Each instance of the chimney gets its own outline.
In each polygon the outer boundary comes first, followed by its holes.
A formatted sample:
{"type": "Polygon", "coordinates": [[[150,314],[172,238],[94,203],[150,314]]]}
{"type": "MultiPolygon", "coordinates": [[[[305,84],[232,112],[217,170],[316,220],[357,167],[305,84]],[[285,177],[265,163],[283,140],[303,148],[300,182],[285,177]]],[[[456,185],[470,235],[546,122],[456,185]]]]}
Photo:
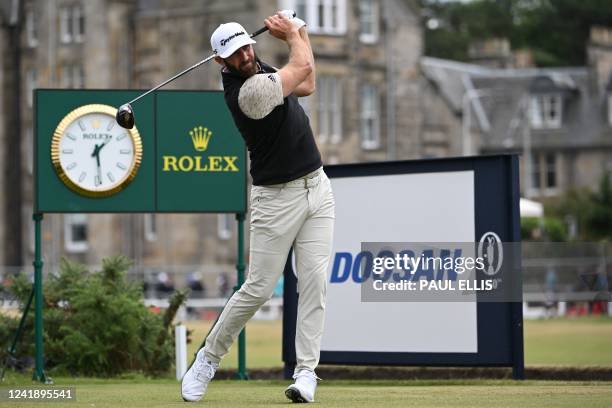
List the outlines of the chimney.
{"type": "Polygon", "coordinates": [[[604,92],[612,73],[612,27],[592,26],[590,32],[590,36],[587,48],[588,64],[596,79],[599,92],[604,92]]]}
{"type": "Polygon", "coordinates": [[[475,41],[469,46],[468,54],[471,61],[477,64],[493,68],[506,68],[512,66],[512,54],[509,41],[505,38],[492,38],[490,39],[475,41]]]}
{"type": "Polygon", "coordinates": [[[535,65],[532,51],[528,49],[521,49],[523,50],[518,50],[513,53],[513,68],[531,68],[535,67],[535,65]]]}

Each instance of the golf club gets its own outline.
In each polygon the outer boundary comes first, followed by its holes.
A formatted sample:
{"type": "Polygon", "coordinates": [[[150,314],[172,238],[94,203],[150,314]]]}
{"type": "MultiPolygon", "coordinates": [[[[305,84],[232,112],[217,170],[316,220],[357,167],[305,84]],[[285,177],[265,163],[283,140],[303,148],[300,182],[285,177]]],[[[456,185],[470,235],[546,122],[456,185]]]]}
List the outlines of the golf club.
{"type": "MultiPolygon", "coordinates": [[[[119,125],[125,129],[129,129],[133,128],[135,121],[134,113],[131,104],[137,101],[152,92],[171,82],[198,67],[213,59],[217,55],[215,53],[200,61],[163,82],[158,85],[119,107],[116,116],[116,120],[119,125]]],[[[251,34],[250,37],[253,38],[268,30],[268,27],[263,27],[251,34]]],[[[292,12],[292,17],[295,17],[295,12],[292,12]]]]}

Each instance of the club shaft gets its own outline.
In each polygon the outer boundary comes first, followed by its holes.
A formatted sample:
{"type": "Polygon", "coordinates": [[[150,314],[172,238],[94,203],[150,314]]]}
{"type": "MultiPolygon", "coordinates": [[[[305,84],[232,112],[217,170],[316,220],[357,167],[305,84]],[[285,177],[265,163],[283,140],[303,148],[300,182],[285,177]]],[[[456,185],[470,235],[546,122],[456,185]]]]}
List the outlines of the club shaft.
{"type": "MultiPolygon", "coordinates": [[[[151,93],[189,72],[202,65],[214,58],[217,54],[213,54],[208,57],[200,61],[161,83],[130,101],[128,103],[130,105],[135,102],[147,95],[151,93]]],[[[250,35],[251,38],[255,37],[268,30],[268,27],[263,27],[250,35]]]]}
{"type": "Polygon", "coordinates": [[[131,104],[137,101],[145,96],[171,82],[187,73],[200,66],[207,62],[216,56],[216,54],[213,54],[206,58],[207,59],[202,60],[188,68],[159,84],[153,88],[140,95],[127,103],[131,104]]]}

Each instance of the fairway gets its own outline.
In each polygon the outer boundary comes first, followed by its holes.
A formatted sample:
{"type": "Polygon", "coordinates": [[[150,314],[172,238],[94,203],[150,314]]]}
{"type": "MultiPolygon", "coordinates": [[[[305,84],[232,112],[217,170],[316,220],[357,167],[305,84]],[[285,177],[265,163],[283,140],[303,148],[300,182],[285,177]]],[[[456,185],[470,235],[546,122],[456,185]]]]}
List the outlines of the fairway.
{"type": "MultiPolygon", "coordinates": [[[[278,367],[282,366],[281,354],[282,344],[282,324],[281,320],[263,321],[254,320],[249,322],[246,327],[247,353],[247,367],[258,368],[278,367]]],[[[189,364],[210,329],[213,321],[188,321],[184,323],[188,329],[193,331],[190,337],[192,342],[188,344],[187,358],[189,364]]],[[[222,362],[222,368],[237,368],[237,344],[235,343],[231,348],[228,354],[222,362]]]]}
{"type": "MultiPolygon", "coordinates": [[[[549,366],[612,366],[612,318],[558,318],[546,320],[526,320],[524,332],[525,346],[525,365],[530,366],[540,365],[549,366]]],[[[282,321],[250,321],[247,326],[247,368],[282,367],[281,355],[282,339],[282,321]]],[[[187,321],[186,326],[193,331],[188,349],[189,362],[211,326],[212,321],[187,321]]],[[[237,346],[233,345],[222,364],[223,368],[237,368],[237,346]]]]}
{"type": "MultiPolygon", "coordinates": [[[[467,381],[369,381],[323,381],[318,388],[316,399],[322,405],[329,407],[533,407],[608,407],[612,405],[612,383],[544,382],[527,381],[523,382],[504,381],[471,380],[467,381]]],[[[139,379],[137,383],[132,380],[75,380],[67,378],[57,378],[56,386],[76,386],[77,401],[70,403],[53,403],[52,407],[147,407],[186,407],[180,397],[180,388],[178,382],[167,380],[153,380],[139,379]]],[[[281,381],[213,381],[201,406],[214,407],[253,407],[286,406],[290,404],[282,392],[289,382],[281,381]]],[[[41,407],[40,403],[19,403],[1,404],[8,407],[41,407]]]]}
{"type": "MultiPolygon", "coordinates": [[[[316,397],[317,403],[327,407],[536,407],[612,407],[612,382],[477,380],[338,380],[324,379],[319,385],[316,397]]],[[[590,319],[557,319],[542,321],[526,321],[525,328],[526,365],[572,365],[577,366],[600,365],[612,366],[612,319],[590,319]]],[[[77,401],[72,403],[52,403],[53,407],[180,407],[186,406],[180,397],[180,384],[172,378],[150,379],[132,373],[120,379],[102,379],[55,377],[55,386],[71,386],[76,388],[77,401]]],[[[214,407],[256,407],[289,406],[289,401],[284,397],[283,390],[291,382],[278,380],[268,381],[261,380],[241,381],[214,380],[201,406],[214,407]]],[[[281,321],[252,321],[247,327],[247,368],[281,367],[281,321]]],[[[212,321],[189,321],[186,325],[194,331],[190,348],[190,357],[206,334],[212,321]]],[[[32,387],[30,375],[8,372],[2,387],[16,385],[32,387]]],[[[236,368],[236,348],[235,345],[221,367],[225,369],[236,368]]],[[[1,402],[0,406],[15,407],[39,407],[47,404],[21,402],[17,403],[1,402]]]]}
{"type": "Polygon", "coordinates": [[[545,320],[525,320],[525,365],[533,365],[580,366],[591,365],[612,366],[612,318],[583,317],[585,318],[561,318],[545,320]]]}

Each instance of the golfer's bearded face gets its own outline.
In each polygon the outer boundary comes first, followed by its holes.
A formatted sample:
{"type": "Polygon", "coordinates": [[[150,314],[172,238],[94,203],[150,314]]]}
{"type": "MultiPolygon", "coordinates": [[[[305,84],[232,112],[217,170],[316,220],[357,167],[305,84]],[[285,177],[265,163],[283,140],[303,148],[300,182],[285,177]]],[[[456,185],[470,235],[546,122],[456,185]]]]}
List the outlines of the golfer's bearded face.
{"type": "Polygon", "coordinates": [[[227,58],[223,60],[227,69],[234,73],[247,78],[252,76],[257,72],[256,55],[250,43],[240,48],[227,58]]]}

